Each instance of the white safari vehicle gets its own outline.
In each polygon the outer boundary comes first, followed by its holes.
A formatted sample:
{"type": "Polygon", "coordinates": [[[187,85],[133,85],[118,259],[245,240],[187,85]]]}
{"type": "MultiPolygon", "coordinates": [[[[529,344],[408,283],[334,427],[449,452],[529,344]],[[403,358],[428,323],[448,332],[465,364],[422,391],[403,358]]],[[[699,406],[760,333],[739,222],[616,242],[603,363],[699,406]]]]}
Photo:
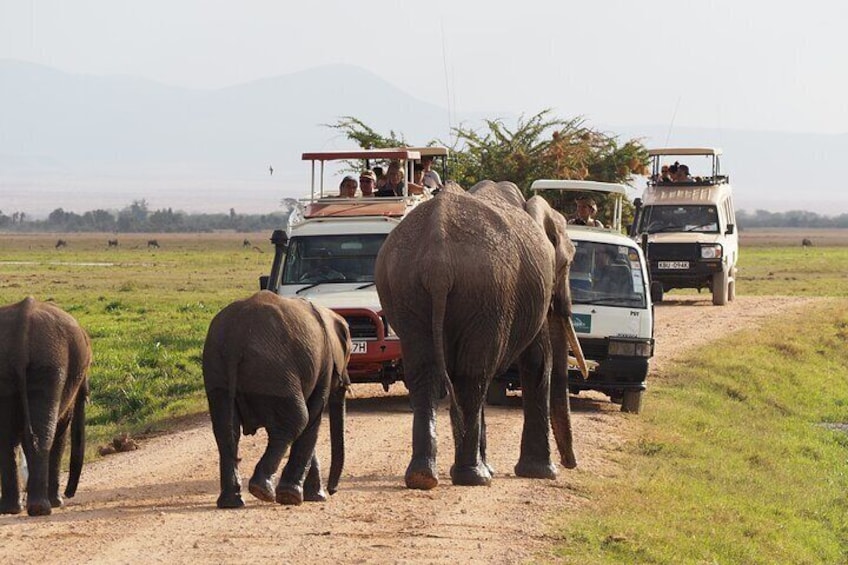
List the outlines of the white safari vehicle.
{"type": "MultiPolygon", "coordinates": [[[[639,413],[646,384],[649,359],[653,356],[654,342],[653,306],[650,297],[646,264],[641,248],[621,231],[622,202],[626,188],[620,184],[570,180],[537,180],[530,186],[533,192],[542,195],[567,218],[564,194],[579,195],[609,195],[612,206],[610,227],[604,228],[569,224],[568,233],[577,250],[569,273],[574,326],[585,357],[593,367],[585,381],[576,370],[569,370],[569,389],[573,394],[584,390],[597,390],[609,395],[614,402],[621,403],[621,411],[639,413]]],[[[503,402],[508,389],[518,389],[518,375],[511,372],[496,378],[489,392],[488,401],[495,404],[503,402]]]]}
{"type": "Polygon", "coordinates": [[[341,198],[336,196],[338,181],[331,183],[329,190],[324,187],[325,162],[342,161],[362,163],[361,169],[395,160],[405,163],[408,178],[412,178],[413,164],[421,159],[421,152],[409,149],[375,149],[305,153],[302,159],[312,161],[312,191],[291,214],[285,230],[276,230],[271,238],[276,251],[270,275],[262,280],[262,286],[284,296],[304,298],[334,310],[345,318],[350,327],[354,347],[348,369],[352,382],[379,382],[388,390],[389,385],[403,378],[400,341],[387,322],[382,310],[374,281],[375,260],[381,246],[389,233],[416,206],[431,197],[428,193],[395,197],[341,198]]]}
{"type": "Polygon", "coordinates": [[[738,237],[732,191],[728,176],[720,174],[720,148],[664,148],[649,150],[653,173],[641,200],[636,201],[637,211],[631,235],[642,243],[648,257],[651,280],[651,292],[654,302],[662,301],[664,292],[677,288],[706,288],[711,291],[713,305],[723,305],[735,298],[738,252],[738,237]],[[667,177],[663,172],[665,167],[678,168],[684,165],[690,171],[690,176],[667,177]]]}

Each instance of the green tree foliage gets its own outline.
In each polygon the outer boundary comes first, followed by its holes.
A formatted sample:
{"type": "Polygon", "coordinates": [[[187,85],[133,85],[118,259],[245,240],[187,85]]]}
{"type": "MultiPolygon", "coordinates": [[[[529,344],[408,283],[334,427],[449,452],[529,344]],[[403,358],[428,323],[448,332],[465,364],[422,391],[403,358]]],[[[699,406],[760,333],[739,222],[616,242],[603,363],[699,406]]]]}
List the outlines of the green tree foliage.
{"type": "MultiPolygon", "coordinates": [[[[482,130],[460,126],[453,129],[456,141],[451,148],[450,177],[466,189],[484,179],[513,181],[528,197],[531,183],[537,179],[571,179],[626,183],[633,181],[633,175],[648,174],[648,153],[639,140],[631,140],[621,143],[617,137],[588,127],[583,118],[564,119],[553,116],[550,110],[544,110],[528,118],[520,117],[513,128],[500,119],[485,121],[482,130]]],[[[348,116],[329,126],[345,133],[346,137],[364,148],[401,147],[411,145],[405,143],[403,136],[392,131],[388,136],[382,136],[360,120],[348,116]]],[[[573,196],[552,203],[562,211],[573,211],[573,196]]],[[[602,219],[611,214],[611,204],[598,197],[599,215],[602,219]]],[[[624,213],[625,224],[632,220],[632,206],[626,203],[624,213]]],[[[424,145],[435,145],[439,140],[432,140],[424,145]]]]}

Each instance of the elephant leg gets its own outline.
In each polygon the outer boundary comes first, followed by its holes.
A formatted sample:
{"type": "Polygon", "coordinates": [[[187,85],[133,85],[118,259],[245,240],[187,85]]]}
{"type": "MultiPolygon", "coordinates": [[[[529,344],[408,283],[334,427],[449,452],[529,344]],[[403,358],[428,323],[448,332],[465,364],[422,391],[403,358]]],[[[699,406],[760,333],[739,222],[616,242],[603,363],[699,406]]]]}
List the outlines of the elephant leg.
{"type": "Polygon", "coordinates": [[[214,434],[219,453],[220,494],[217,501],[217,508],[239,508],[245,506],[241,493],[241,481],[238,471],[238,445],[240,437],[239,423],[236,418],[234,404],[229,398],[228,391],[224,389],[212,389],[207,391],[207,397],[214,434]]]}
{"type": "Polygon", "coordinates": [[[427,389],[423,391],[410,388],[410,402],[413,412],[413,450],[412,457],[405,474],[405,482],[407,487],[413,489],[429,490],[437,486],[439,481],[436,465],[437,448],[436,431],[436,395],[427,389]]]}
{"type": "Polygon", "coordinates": [[[544,329],[521,355],[518,362],[521,382],[524,417],[519,460],[514,469],[517,476],[532,478],[555,478],[557,471],[551,460],[550,443],[550,408],[551,345],[544,329]]]}
{"type": "Polygon", "coordinates": [[[487,459],[487,432],[485,418],[485,401],[481,409],[481,421],[480,448],[480,454],[483,464],[493,478],[496,473],[495,470],[490,464],[487,459]]]}
{"type": "Polygon", "coordinates": [[[313,453],[313,457],[304,483],[304,500],[312,502],[323,502],[327,500],[328,496],[321,479],[320,464],[316,453],[313,453]]]}
{"type": "Polygon", "coordinates": [[[17,395],[0,396],[0,514],[19,514],[22,510],[20,486],[18,471],[16,446],[18,442],[17,436],[18,432],[18,399],[17,395]]]}
{"type": "Polygon", "coordinates": [[[481,451],[481,447],[486,442],[482,435],[482,407],[483,393],[478,391],[479,387],[472,384],[465,385],[471,379],[466,379],[462,382],[453,384],[464,414],[457,413],[455,406],[451,405],[451,419],[455,444],[455,459],[450,471],[452,481],[454,485],[470,486],[486,486],[490,484],[492,476],[490,470],[485,464],[481,451]],[[468,400],[464,403],[460,402],[464,399],[468,400]]]}
{"type": "Polygon", "coordinates": [[[28,372],[28,397],[32,435],[25,429],[22,441],[28,464],[29,476],[27,487],[27,511],[30,516],[51,515],[52,505],[48,496],[50,454],[54,441],[60,401],[60,392],[64,385],[61,371],[55,368],[37,368],[28,372]]]}
{"type": "Polygon", "coordinates": [[[64,451],[67,436],[68,422],[63,422],[58,426],[50,454],[49,462],[48,491],[48,497],[53,508],[59,508],[63,506],[63,500],[59,492],[59,479],[61,471],[61,462],[64,451]]]}
{"type": "Polygon", "coordinates": [[[249,399],[252,408],[264,423],[268,437],[268,443],[265,451],[256,466],[249,482],[249,492],[262,501],[271,502],[277,500],[275,493],[275,475],[287,450],[308,424],[308,414],[305,404],[301,398],[284,398],[265,395],[252,395],[249,399]]]}
{"type": "Polygon", "coordinates": [[[308,422],[306,426],[293,443],[289,457],[281,475],[276,491],[276,501],[281,504],[294,505],[301,504],[304,499],[310,501],[324,501],[328,498],[321,483],[318,460],[315,451],[323,410],[326,403],[326,386],[318,386],[313,392],[307,404],[308,422]],[[312,476],[307,485],[305,483],[308,473],[312,476]],[[308,486],[309,490],[304,489],[308,486]]]}

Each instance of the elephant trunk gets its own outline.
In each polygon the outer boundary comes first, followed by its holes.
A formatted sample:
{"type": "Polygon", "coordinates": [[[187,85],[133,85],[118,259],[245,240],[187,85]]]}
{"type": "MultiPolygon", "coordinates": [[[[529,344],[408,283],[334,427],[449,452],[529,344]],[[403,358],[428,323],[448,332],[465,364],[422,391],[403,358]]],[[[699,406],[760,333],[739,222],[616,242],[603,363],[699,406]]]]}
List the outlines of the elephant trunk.
{"type": "Polygon", "coordinates": [[[328,484],[328,490],[330,494],[334,494],[338,489],[339,480],[344,466],[345,450],[344,438],[346,403],[346,393],[347,389],[343,384],[331,392],[329,399],[329,414],[331,449],[331,463],[328,484]]]}
{"type": "Polygon", "coordinates": [[[69,468],[69,476],[65,491],[65,496],[71,498],[75,495],[82,470],[85,451],[85,406],[87,399],[87,383],[84,383],[77,395],[75,403],[71,426],[71,448],[69,468]]]}
{"type": "Polygon", "coordinates": [[[572,334],[576,338],[570,318],[566,319],[554,315],[549,317],[551,339],[554,346],[550,396],[551,412],[551,422],[562,465],[568,469],[577,467],[577,462],[573,447],[573,439],[570,412],[568,388],[568,348],[563,346],[572,334]]]}

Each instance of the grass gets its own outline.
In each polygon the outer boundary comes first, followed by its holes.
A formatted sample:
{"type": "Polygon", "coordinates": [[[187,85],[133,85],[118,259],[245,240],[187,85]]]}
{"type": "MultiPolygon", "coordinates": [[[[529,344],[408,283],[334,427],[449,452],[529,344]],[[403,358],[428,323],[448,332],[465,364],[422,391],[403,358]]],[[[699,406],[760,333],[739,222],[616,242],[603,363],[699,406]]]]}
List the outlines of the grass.
{"type": "Polygon", "coordinates": [[[556,550],[557,559],[570,563],[765,563],[845,563],[848,557],[848,472],[846,468],[847,433],[822,424],[848,423],[848,300],[831,300],[811,311],[785,315],[760,329],[738,333],[697,352],[652,384],[650,402],[641,416],[639,439],[629,445],[620,464],[627,471],[620,478],[586,479],[594,502],[590,513],[562,517],[560,528],[564,541],[556,550]]]}
{"type": "Polygon", "coordinates": [[[0,239],[0,304],[13,303],[30,294],[41,300],[52,300],[76,317],[92,338],[93,362],[90,373],[92,395],[87,415],[89,452],[123,431],[135,435],[168,428],[172,419],[206,410],[200,363],[203,344],[210,320],[222,307],[259,289],[257,277],[270,271],[273,249],[266,234],[249,234],[250,240],[261,246],[262,253],[242,246],[245,234],[155,235],[162,248],[147,250],[147,236],[121,237],[118,250],[105,246],[113,234],[61,235],[68,243],[67,249],[53,249],[57,235],[10,236],[0,239]]]}

